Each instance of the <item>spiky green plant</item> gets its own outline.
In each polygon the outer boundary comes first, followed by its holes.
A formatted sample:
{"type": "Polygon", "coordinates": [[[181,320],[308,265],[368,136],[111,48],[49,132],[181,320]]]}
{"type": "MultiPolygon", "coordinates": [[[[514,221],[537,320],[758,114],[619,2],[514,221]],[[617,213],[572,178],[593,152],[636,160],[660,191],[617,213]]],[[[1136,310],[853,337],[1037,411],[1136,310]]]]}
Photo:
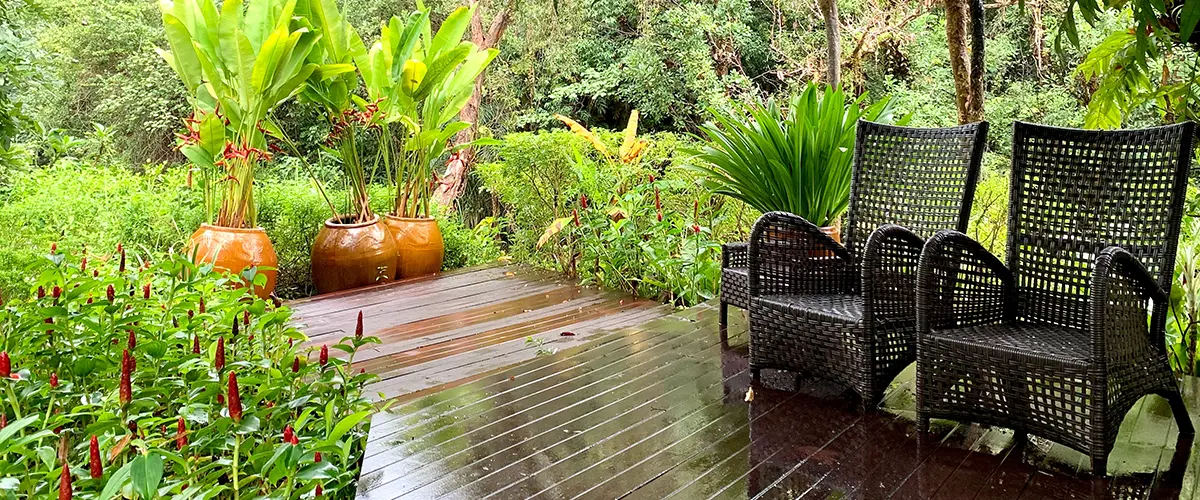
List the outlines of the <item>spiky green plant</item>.
{"type": "Polygon", "coordinates": [[[692,152],[697,160],[692,168],[704,174],[704,185],[714,192],[740,200],[762,212],[783,211],[794,213],[819,226],[832,225],[848,206],[856,125],[859,119],[883,123],[905,123],[908,119],[897,117],[892,101],[887,98],[866,106],[866,94],[853,100],[840,88],[824,87],[810,83],[802,93],[792,96],[784,110],[773,99],[761,104],[736,105],[730,112],[709,108],[713,121],[701,126],[702,134],[709,142],[692,152]]]}

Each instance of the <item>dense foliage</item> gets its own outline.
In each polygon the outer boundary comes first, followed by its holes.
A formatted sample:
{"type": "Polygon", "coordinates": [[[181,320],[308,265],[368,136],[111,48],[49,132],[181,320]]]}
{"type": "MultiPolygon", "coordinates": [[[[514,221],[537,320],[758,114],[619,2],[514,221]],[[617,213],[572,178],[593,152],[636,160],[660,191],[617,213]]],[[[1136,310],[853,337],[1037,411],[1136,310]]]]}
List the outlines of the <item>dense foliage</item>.
{"type": "Polygon", "coordinates": [[[331,346],[323,345],[311,361],[305,336],[289,324],[290,310],[230,285],[248,278],[211,273],[211,266],[195,266],[179,255],[144,254],[136,257],[120,248],[109,256],[93,252],[68,255],[51,246],[43,272],[33,278],[27,294],[8,300],[0,314],[0,388],[5,395],[0,423],[0,488],[12,496],[71,498],[72,491],[96,498],[148,498],[177,494],[192,498],[258,496],[283,491],[286,498],[308,492],[347,496],[353,492],[365,436],[365,423],[374,408],[361,389],[375,376],[347,371],[356,350],[379,340],[370,337],[348,337],[331,346]],[[329,356],[330,347],[348,359],[329,356]]]}

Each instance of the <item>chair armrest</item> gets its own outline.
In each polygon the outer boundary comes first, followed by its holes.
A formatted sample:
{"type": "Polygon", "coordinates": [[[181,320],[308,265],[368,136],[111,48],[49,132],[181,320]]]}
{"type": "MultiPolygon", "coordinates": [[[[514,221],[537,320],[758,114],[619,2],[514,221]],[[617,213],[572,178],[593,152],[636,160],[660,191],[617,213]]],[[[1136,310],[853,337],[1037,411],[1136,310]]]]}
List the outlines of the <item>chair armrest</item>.
{"type": "Polygon", "coordinates": [[[856,280],[852,281],[849,273],[853,260],[848,250],[820,230],[817,226],[798,216],[784,212],[769,212],[758,219],[753,227],[749,244],[749,276],[751,296],[802,293],[845,293],[857,285],[856,280]]]}
{"type": "Polygon", "coordinates": [[[1169,296],[1132,254],[1118,246],[1111,246],[1104,249],[1096,258],[1090,285],[1089,303],[1091,326],[1091,344],[1093,359],[1115,361],[1135,362],[1144,358],[1147,348],[1158,352],[1165,349],[1164,332],[1161,323],[1148,327],[1148,303],[1153,300],[1155,308],[1163,308],[1163,315],[1169,303],[1169,296]]]}
{"type": "Polygon", "coordinates": [[[722,245],[722,269],[729,268],[744,268],[749,266],[749,244],[744,241],[739,243],[727,243],[722,245]]]}
{"type": "Polygon", "coordinates": [[[864,320],[877,322],[898,321],[915,321],[916,302],[914,292],[920,258],[925,241],[907,228],[892,224],[886,224],[876,229],[870,236],[865,246],[862,261],[862,287],[864,299],[864,320]]]}
{"type": "Polygon", "coordinates": [[[917,327],[918,335],[937,329],[959,326],[995,323],[1015,317],[1015,292],[1011,273],[1002,262],[973,239],[957,231],[943,230],[928,240],[921,253],[916,290],[917,327]]]}

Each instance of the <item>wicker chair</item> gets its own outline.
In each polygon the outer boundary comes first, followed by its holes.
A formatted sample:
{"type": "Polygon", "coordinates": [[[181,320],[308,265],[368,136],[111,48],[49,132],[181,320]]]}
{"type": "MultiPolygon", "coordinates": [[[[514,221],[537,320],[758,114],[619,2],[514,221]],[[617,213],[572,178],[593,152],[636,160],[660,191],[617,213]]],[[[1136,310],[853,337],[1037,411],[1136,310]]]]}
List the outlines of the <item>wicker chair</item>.
{"type": "Polygon", "coordinates": [[[819,376],[848,385],[860,395],[866,407],[877,405],[891,379],[914,360],[915,300],[912,293],[923,239],[944,228],[965,229],[987,130],[986,122],[950,128],[924,129],[889,126],[859,121],[850,198],[844,229],[844,246],[834,241],[816,226],[797,216],[779,211],[766,214],[755,223],[749,244],[747,274],[750,321],[750,367],[754,376],[763,368],[786,369],[819,376]]]}
{"type": "Polygon", "coordinates": [[[927,432],[931,416],[1014,428],[1020,437],[1029,432],[1077,448],[1090,456],[1094,472],[1101,476],[1125,413],[1143,396],[1156,393],[1168,399],[1182,434],[1194,433],[1166,357],[1164,331],[1192,145],[1193,123],[1130,131],[1085,131],[1015,123],[1006,266],[976,242],[959,232],[945,231],[932,237],[921,254],[917,292],[918,338],[917,386],[919,431],[927,432]],[[1148,327],[1147,305],[1154,301],[1148,327]]]}

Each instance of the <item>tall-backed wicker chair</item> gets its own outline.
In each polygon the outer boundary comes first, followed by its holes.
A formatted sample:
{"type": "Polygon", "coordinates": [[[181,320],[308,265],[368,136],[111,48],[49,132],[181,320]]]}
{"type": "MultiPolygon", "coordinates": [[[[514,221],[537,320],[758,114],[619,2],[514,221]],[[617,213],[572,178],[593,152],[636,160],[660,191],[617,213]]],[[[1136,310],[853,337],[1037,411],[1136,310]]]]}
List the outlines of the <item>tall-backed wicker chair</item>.
{"type": "Polygon", "coordinates": [[[1164,329],[1192,147],[1193,123],[1128,131],[1086,131],[1015,123],[1006,266],[977,243],[959,232],[943,231],[930,239],[921,256],[918,285],[918,355],[917,370],[918,428],[924,433],[931,417],[992,424],[1034,434],[1077,448],[1090,456],[1094,472],[1101,476],[1125,413],[1145,394],[1159,394],[1169,401],[1182,434],[1194,433],[1164,351],[1164,329]],[[1147,306],[1153,304],[1147,325],[1147,306]]]}
{"type": "Polygon", "coordinates": [[[861,121],[858,125],[849,205],[843,228],[845,246],[840,245],[811,223],[795,215],[771,211],[755,223],[748,247],[748,271],[750,327],[750,367],[753,374],[766,367],[804,372],[846,384],[862,396],[864,406],[872,406],[879,402],[889,382],[914,359],[915,299],[912,293],[923,239],[947,227],[965,230],[987,130],[987,122],[949,128],[925,129],[890,126],[861,121]]]}

